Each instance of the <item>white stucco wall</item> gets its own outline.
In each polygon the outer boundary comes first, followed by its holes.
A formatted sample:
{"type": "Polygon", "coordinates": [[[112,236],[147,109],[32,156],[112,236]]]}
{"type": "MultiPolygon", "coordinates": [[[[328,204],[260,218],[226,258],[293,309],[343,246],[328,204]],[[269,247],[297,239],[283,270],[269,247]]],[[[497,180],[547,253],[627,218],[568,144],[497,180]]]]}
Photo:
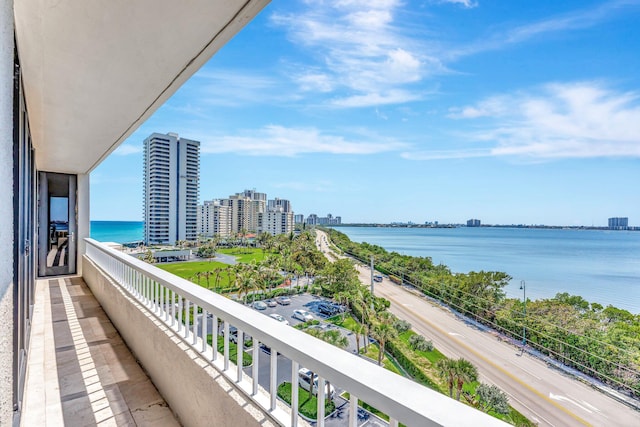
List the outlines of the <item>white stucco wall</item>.
{"type": "Polygon", "coordinates": [[[12,396],[13,376],[13,266],[14,259],[13,238],[13,93],[12,89],[13,73],[13,0],[0,0],[0,180],[2,187],[0,194],[0,255],[0,313],[0,425],[11,425],[13,410],[12,396]]]}

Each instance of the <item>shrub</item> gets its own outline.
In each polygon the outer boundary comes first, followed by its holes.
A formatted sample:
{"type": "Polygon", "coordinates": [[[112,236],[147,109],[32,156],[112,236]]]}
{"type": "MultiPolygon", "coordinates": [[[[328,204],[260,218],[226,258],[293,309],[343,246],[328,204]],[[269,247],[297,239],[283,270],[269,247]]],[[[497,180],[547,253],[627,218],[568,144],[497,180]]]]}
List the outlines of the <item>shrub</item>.
{"type": "Polygon", "coordinates": [[[506,393],[496,386],[482,383],[476,388],[476,393],[480,402],[482,409],[486,412],[493,410],[498,413],[503,414],[508,414],[510,410],[508,400],[506,393]]]}
{"type": "Polygon", "coordinates": [[[400,319],[398,319],[394,322],[393,326],[397,331],[400,335],[401,334],[411,329],[411,325],[408,321],[400,319]]]}
{"type": "Polygon", "coordinates": [[[426,340],[424,336],[420,335],[412,335],[409,339],[409,344],[412,349],[419,351],[432,351],[434,348],[432,341],[426,340]]]}

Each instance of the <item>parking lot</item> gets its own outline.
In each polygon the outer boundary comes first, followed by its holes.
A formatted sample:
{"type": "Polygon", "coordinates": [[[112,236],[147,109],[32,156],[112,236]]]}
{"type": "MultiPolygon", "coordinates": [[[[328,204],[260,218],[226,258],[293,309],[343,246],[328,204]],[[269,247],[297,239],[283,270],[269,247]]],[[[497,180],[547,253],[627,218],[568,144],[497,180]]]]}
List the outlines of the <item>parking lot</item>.
{"type": "MultiPolygon", "coordinates": [[[[264,310],[256,310],[267,316],[274,314],[281,315],[292,327],[303,322],[293,317],[294,310],[307,310],[316,320],[320,321],[320,327],[328,329],[339,329],[343,335],[347,337],[349,344],[345,351],[356,353],[356,341],[355,336],[352,332],[334,325],[325,321],[327,315],[319,312],[319,306],[328,300],[313,295],[303,294],[289,297],[291,302],[287,305],[277,304],[272,307],[267,306],[264,310]]],[[[348,401],[339,396],[343,391],[338,384],[334,384],[336,391],[336,396],[334,400],[337,410],[332,414],[328,414],[324,425],[331,426],[344,426],[348,425],[349,409],[348,401]]],[[[257,362],[259,367],[258,383],[265,389],[269,389],[270,373],[270,353],[268,349],[262,348],[257,362]]],[[[291,361],[283,355],[277,355],[277,383],[291,382],[291,361]]],[[[362,409],[358,413],[358,425],[362,427],[386,426],[389,424],[362,409]]],[[[251,366],[244,369],[246,375],[251,375],[251,366]]],[[[361,348],[364,344],[364,338],[361,338],[361,348]]]]}

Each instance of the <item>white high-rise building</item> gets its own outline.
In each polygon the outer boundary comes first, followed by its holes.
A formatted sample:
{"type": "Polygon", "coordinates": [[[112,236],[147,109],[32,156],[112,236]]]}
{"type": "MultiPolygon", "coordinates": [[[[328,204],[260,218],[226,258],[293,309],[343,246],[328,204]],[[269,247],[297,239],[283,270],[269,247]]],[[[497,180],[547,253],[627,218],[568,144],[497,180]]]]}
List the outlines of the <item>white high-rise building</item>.
{"type": "Polygon", "coordinates": [[[197,234],[202,236],[209,237],[216,235],[222,237],[229,237],[231,234],[231,211],[230,206],[223,205],[220,200],[213,200],[209,201],[205,201],[202,205],[198,205],[197,227],[197,234]]]}
{"type": "Polygon", "coordinates": [[[261,226],[259,231],[268,233],[272,235],[287,234],[294,231],[294,212],[287,212],[280,206],[268,210],[265,213],[261,214],[261,226]]]}
{"type": "Polygon", "coordinates": [[[172,244],[180,240],[197,240],[197,207],[199,188],[199,142],[183,138],[174,133],[163,134],[153,133],[144,142],[144,239],[146,244],[172,244]]]}

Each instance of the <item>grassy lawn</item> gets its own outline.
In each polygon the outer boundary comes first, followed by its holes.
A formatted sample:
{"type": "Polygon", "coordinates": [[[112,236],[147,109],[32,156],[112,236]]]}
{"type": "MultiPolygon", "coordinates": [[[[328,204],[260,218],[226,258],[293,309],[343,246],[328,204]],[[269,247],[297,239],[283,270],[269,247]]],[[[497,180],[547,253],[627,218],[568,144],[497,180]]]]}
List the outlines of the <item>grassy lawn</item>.
{"type": "MultiPolygon", "coordinates": [[[[210,271],[214,273],[209,279],[209,287],[213,289],[215,282],[215,271],[221,269],[220,276],[219,287],[224,288],[229,287],[229,277],[225,269],[229,266],[226,264],[214,261],[197,261],[193,262],[185,262],[165,264],[160,264],[156,266],[180,277],[198,284],[198,281],[194,276],[198,273],[210,271]]],[[[207,280],[203,277],[201,277],[199,285],[207,287],[207,280]]]]}
{"type": "MultiPolygon", "coordinates": [[[[309,392],[300,387],[298,389],[299,413],[315,421],[317,417],[317,407],[318,405],[316,396],[309,397],[309,392]]],[[[278,386],[277,395],[288,404],[291,405],[292,395],[292,384],[288,382],[283,382],[278,386]]],[[[335,404],[332,400],[325,399],[325,416],[328,415],[335,410],[335,404]]]]}
{"type": "Polygon", "coordinates": [[[223,254],[230,255],[235,257],[237,262],[242,263],[248,263],[254,260],[257,262],[262,261],[265,257],[265,255],[261,249],[253,248],[221,248],[216,251],[223,254]]]}
{"type": "Polygon", "coordinates": [[[332,317],[334,318],[329,319],[332,323],[338,326],[354,331],[357,326],[358,326],[358,322],[350,315],[344,317],[344,319],[340,316],[332,317]]]}
{"type": "MultiPolygon", "coordinates": [[[[234,364],[237,360],[237,350],[238,346],[233,342],[229,341],[229,358],[234,364]]],[[[243,352],[243,365],[244,367],[248,366],[252,364],[252,355],[246,352],[243,352]]],[[[219,353],[224,353],[224,339],[222,336],[218,336],[217,341],[217,349],[219,353]]],[[[207,341],[210,346],[212,342],[212,336],[210,333],[207,337],[207,341]]]]}

